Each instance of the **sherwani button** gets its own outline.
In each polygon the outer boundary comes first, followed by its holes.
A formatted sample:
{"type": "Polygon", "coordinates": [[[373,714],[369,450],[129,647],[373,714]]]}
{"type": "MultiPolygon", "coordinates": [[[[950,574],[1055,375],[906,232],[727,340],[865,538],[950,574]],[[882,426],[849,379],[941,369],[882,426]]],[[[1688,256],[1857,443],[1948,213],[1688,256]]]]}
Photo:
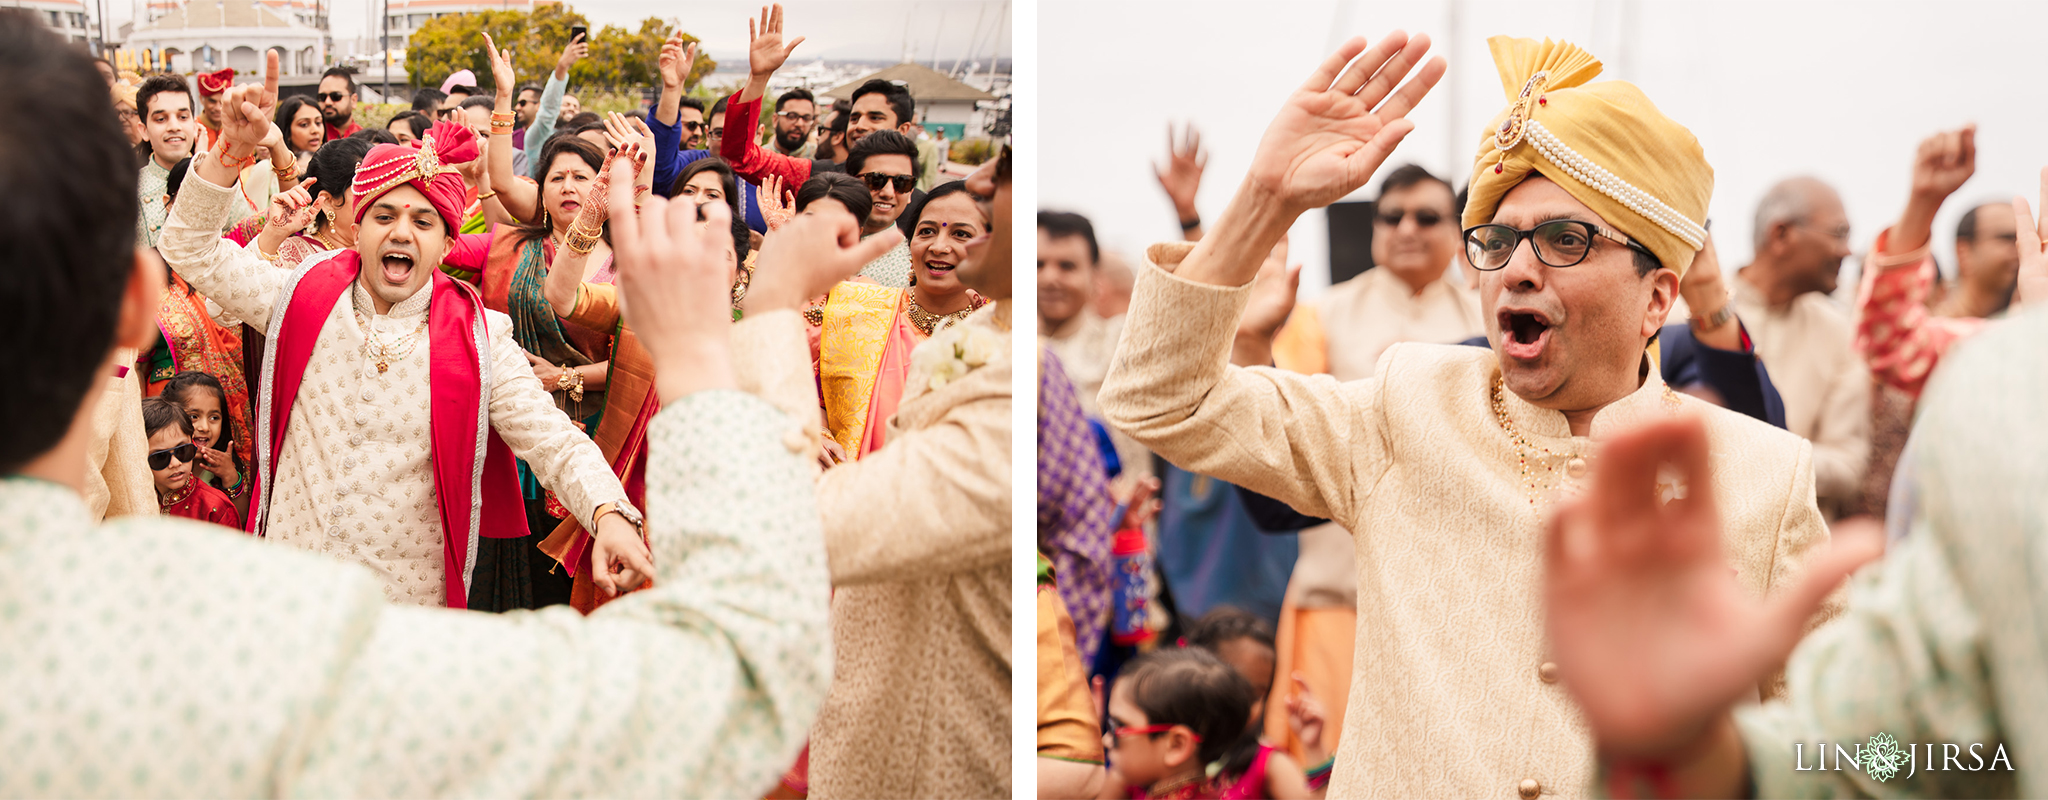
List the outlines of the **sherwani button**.
{"type": "Polygon", "coordinates": [[[1559,678],[1559,666],[1553,662],[1543,662],[1538,669],[1538,676],[1541,681],[1546,684],[1553,684],[1557,682],[1559,678]]]}
{"type": "Polygon", "coordinates": [[[360,395],[362,401],[369,402],[373,400],[373,395],[371,391],[366,388],[360,395]]]}
{"type": "Polygon", "coordinates": [[[1588,470],[1588,465],[1584,458],[1574,457],[1568,461],[1566,466],[1567,474],[1572,478],[1580,478],[1584,477],[1588,470]]]}
{"type": "Polygon", "coordinates": [[[1536,779],[1523,779],[1518,786],[1518,795],[1525,800],[1532,800],[1540,795],[1541,791],[1541,785],[1536,779]]]}

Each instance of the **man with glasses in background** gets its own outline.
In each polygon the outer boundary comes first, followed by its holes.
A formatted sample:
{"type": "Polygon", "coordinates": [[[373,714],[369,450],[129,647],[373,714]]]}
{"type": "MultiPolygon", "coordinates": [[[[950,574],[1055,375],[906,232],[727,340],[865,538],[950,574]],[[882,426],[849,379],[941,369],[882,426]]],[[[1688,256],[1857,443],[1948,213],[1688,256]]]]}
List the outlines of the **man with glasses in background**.
{"type": "MultiPolygon", "coordinates": [[[[1598,440],[1683,413],[1704,420],[1731,568],[1750,597],[1777,595],[1828,533],[1814,502],[1810,446],[1780,429],[1671,390],[1645,351],[1678,298],[1680,280],[1706,241],[1703,224],[1714,178],[1697,139],[1625,81],[1587,82],[1600,72],[1599,60],[1569,43],[1495,37],[1490,42],[1507,100],[1475,154],[1470,198],[1462,213],[1489,348],[1403,343],[1386,347],[1368,377],[1355,381],[1226,363],[1272,345],[1239,323],[1242,317],[1284,317],[1294,288],[1284,261],[1268,258],[1297,217],[1363,186],[1413,125],[1404,119],[1446,70],[1441,57],[1424,63],[1429,39],[1396,32],[1374,46],[1353,38],[1292,94],[1265,133],[1239,191],[1200,242],[1154,245],[1136,284],[1124,332],[1099,399],[1106,419],[1179,467],[1276,498],[1304,514],[1328,518],[1354,534],[1358,621],[1350,690],[1330,795],[1576,797],[1592,783],[1593,748],[1547,654],[1539,594],[1545,522],[1554,504],[1577,493],[1598,440]]],[[[1414,226],[1418,203],[1403,208],[1399,227],[1414,226]]],[[[1684,496],[1684,485],[1665,485],[1665,497],[1684,496]]]]}
{"type": "Polygon", "coordinates": [[[353,78],[353,70],[345,66],[336,66],[325,70],[316,90],[316,99],[326,127],[324,141],[336,141],[354,134],[363,128],[353,120],[353,111],[358,98],[358,90],[353,78]]]}
{"type": "MultiPolygon", "coordinates": [[[[1731,307],[1742,319],[1784,400],[1786,428],[1813,443],[1814,486],[1823,513],[1833,521],[1861,499],[1870,446],[1870,374],[1854,345],[1855,329],[1849,314],[1828,296],[1836,290],[1842,260],[1850,254],[1850,225],[1840,198],[1834,189],[1813,177],[1794,177],[1775,184],[1758,205],[1753,233],[1755,252],[1751,263],[1736,272],[1731,307]]],[[[1697,317],[1714,309],[1692,309],[1697,317]]]]}
{"type": "Polygon", "coordinates": [[[773,123],[775,132],[774,141],[777,152],[793,158],[812,159],[816,150],[815,143],[810,141],[810,135],[817,125],[818,117],[814,95],[806,89],[796,88],[785,92],[777,98],[773,123]]]}

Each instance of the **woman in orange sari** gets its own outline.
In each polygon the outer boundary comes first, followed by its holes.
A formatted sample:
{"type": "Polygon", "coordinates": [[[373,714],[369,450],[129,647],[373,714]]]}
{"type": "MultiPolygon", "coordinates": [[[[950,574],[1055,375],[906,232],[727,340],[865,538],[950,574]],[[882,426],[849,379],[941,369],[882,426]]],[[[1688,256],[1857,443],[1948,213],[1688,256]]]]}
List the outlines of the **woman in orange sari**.
{"type": "MultiPolygon", "coordinates": [[[[247,454],[252,453],[249,422],[250,400],[244,370],[240,321],[200,294],[174,271],[166,270],[169,286],[160,299],[157,317],[160,338],[155,346],[140,355],[137,366],[143,374],[144,398],[162,395],[165,385],[180,372],[195,371],[211,375],[220,383],[226,396],[225,409],[235,424],[231,426],[237,433],[233,455],[246,465],[247,454]]],[[[168,204],[174,204],[178,190],[192,163],[188,158],[171,169],[167,184],[168,204]]]]}
{"type": "MultiPolygon", "coordinates": [[[[965,256],[965,243],[987,232],[989,221],[962,181],[938,185],[907,213],[916,221],[909,238],[913,283],[907,290],[848,280],[834,288],[821,308],[806,313],[814,327],[815,357],[826,430],[828,458],[854,461],[884,445],[888,420],[897,410],[909,372],[911,351],[945,325],[959,321],[988,302],[959,283],[953,272],[965,256]]],[[[799,212],[818,202],[851,203],[850,193],[869,194],[863,182],[830,173],[808,179],[797,194],[799,212]]]]}

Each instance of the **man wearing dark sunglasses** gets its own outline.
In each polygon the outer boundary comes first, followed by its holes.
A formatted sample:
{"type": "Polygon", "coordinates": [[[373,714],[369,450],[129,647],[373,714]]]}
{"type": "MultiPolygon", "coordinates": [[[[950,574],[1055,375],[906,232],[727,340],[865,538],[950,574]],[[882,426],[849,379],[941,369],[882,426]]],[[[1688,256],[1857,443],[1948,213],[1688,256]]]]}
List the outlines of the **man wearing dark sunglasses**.
{"type": "Polygon", "coordinates": [[[353,113],[358,97],[358,88],[353,78],[354,69],[344,66],[335,66],[325,71],[316,90],[316,99],[326,127],[325,141],[337,141],[361,130],[361,126],[353,120],[353,113]]]}

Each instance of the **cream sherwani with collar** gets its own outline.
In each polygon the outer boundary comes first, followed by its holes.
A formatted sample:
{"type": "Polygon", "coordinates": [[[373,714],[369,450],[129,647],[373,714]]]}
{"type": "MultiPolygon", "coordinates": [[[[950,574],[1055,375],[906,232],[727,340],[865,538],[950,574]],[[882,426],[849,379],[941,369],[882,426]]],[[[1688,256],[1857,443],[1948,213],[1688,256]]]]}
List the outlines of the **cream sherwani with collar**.
{"type": "MultiPolygon", "coordinates": [[[[833,685],[811,733],[810,796],[814,798],[1008,798],[1011,793],[1011,360],[1006,301],[992,304],[920,345],[919,349],[949,346],[960,332],[975,333],[992,346],[989,360],[936,389],[915,354],[900,406],[889,423],[887,445],[862,458],[824,471],[816,493],[834,589],[832,619],[835,660],[833,685]]],[[[732,340],[742,388],[768,398],[805,430],[815,430],[818,420],[816,386],[801,354],[807,351],[800,315],[776,311],[736,323],[732,340]]]]}
{"type": "MultiPolygon", "coordinates": [[[[269,495],[268,538],[368,566],[382,581],[388,601],[428,606],[445,605],[444,542],[430,462],[430,342],[422,330],[410,345],[402,344],[425,320],[432,291],[425,287],[378,316],[369,292],[356,282],[328,313],[312,352],[296,398],[260,398],[258,414],[272,402],[294,402],[269,495]],[[389,371],[379,372],[367,347],[370,331],[390,355],[389,371]]],[[[613,501],[631,507],[620,484],[591,438],[575,428],[535,378],[521,348],[511,339],[511,319],[500,312],[485,310],[490,355],[488,411],[490,423],[513,454],[528,462],[542,484],[552,489],[587,529],[598,506],[613,501]]],[[[247,323],[265,329],[299,273],[277,268],[218,236],[216,223],[239,196],[194,175],[188,176],[159,243],[167,261],[202,293],[247,323]]],[[[304,261],[308,267],[325,258],[317,255],[304,261]]]]}
{"type": "MultiPolygon", "coordinates": [[[[1358,619],[1353,675],[1331,797],[1528,797],[1585,795],[1594,767],[1589,736],[1547,660],[1540,593],[1546,497],[1532,502],[1516,449],[1489,399],[1500,368],[1491,350],[1451,345],[1395,344],[1386,351],[1371,377],[1354,381],[1227,365],[1231,339],[1251,290],[1198,284],[1170,275],[1192,246],[1155,245],[1137,283],[1126,331],[1101,397],[1106,417],[1181,467],[1244,486],[1356,531],[1358,619]]],[[[1698,413],[1707,420],[1730,565],[1747,591],[1764,596],[1782,588],[1826,531],[1814,502],[1810,445],[1783,431],[1668,391],[1652,369],[1639,389],[1598,413],[1589,437],[1573,437],[1563,416],[1502,392],[1508,419],[1533,445],[1561,455],[1526,454],[1542,491],[1582,473],[1599,440],[1631,426],[1679,412],[1698,413]]]]}

